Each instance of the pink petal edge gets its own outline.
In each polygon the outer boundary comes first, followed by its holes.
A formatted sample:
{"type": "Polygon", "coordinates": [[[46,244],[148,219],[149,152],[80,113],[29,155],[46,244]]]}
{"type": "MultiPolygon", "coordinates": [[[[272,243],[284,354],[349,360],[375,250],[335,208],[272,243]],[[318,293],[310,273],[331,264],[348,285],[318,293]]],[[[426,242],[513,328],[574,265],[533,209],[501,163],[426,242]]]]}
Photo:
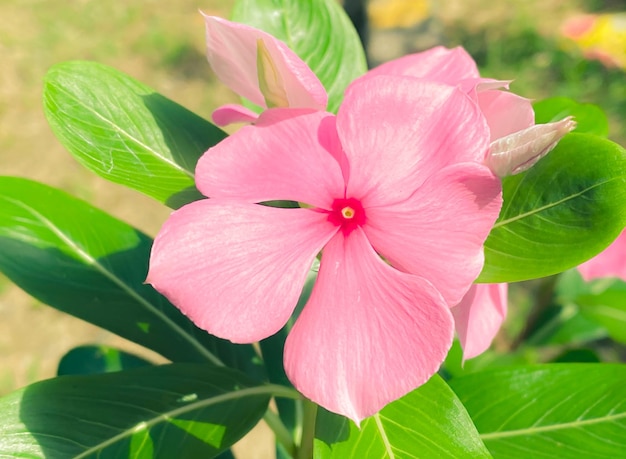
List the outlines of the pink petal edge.
{"type": "Polygon", "coordinates": [[[376,76],[385,75],[407,76],[429,80],[455,86],[462,80],[479,77],[478,69],[472,57],[461,47],[457,47],[450,49],[438,46],[426,51],[405,56],[383,64],[371,70],[361,78],[368,78],[376,76]]]}
{"type": "Polygon", "coordinates": [[[452,313],[454,317],[456,331],[463,350],[463,360],[471,359],[481,354],[488,349],[506,317],[507,309],[507,302],[508,284],[503,283],[499,284],[474,284],[459,304],[452,308],[452,313]]]}
{"type": "Polygon", "coordinates": [[[219,337],[239,343],[254,342],[274,334],[287,322],[295,307],[314,258],[338,229],[329,223],[324,214],[305,209],[282,209],[231,201],[208,199],[191,203],[174,212],[166,222],[157,236],[153,245],[147,281],[163,294],[199,327],[219,337]]]}
{"type": "Polygon", "coordinates": [[[334,199],[343,195],[345,187],[341,168],[334,154],[328,151],[325,141],[329,130],[334,131],[334,115],[308,109],[271,109],[264,112],[254,125],[244,126],[235,134],[225,139],[205,153],[198,162],[196,169],[196,186],[205,196],[234,199],[250,202],[259,202],[275,200],[291,200],[318,207],[329,209],[334,199]]]}
{"type": "Polygon", "coordinates": [[[310,299],[288,337],[285,346],[285,369],[294,386],[307,397],[330,411],[344,415],[357,423],[380,410],[388,403],[404,395],[427,381],[438,369],[450,348],[453,334],[452,316],[438,292],[426,280],[396,270],[385,263],[374,251],[361,230],[357,229],[346,238],[339,232],[324,249],[319,275],[310,299]]]}
{"type": "Polygon", "coordinates": [[[463,162],[482,163],[488,150],[489,140],[489,130],[484,118],[475,103],[457,88],[433,82],[418,80],[408,77],[381,76],[364,80],[358,80],[349,87],[337,116],[337,131],[350,166],[350,174],[346,194],[363,200],[363,205],[370,206],[386,205],[407,199],[423,182],[447,165],[463,162]]]}
{"type": "Polygon", "coordinates": [[[212,119],[215,124],[222,127],[237,123],[252,123],[257,120],[259,115],[246,107],[236,104],[226,104],[216,109],[212,114],[212,119]]]}
{"type": "Polygon", "coordinates": [[[502,203],[501,181],[491,173],[487,167],[473,163],[461,163],[444,169],[435,174],[407,200],[397,204],[366,209],[367,223],[364,228],[374,248],[397,268],[427,279],[441,292],[450,307],[459,303],[482,269],[484,261],[483,245],[499,214],[502,203]]]}

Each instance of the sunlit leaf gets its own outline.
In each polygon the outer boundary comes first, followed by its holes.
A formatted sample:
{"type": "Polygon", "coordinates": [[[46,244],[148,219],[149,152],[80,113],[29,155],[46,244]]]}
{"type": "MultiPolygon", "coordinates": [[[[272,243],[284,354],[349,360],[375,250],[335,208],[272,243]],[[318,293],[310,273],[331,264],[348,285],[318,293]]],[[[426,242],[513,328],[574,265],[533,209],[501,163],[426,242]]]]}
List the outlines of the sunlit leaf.
{"type": "Polygon", "coordinates": [[[563,364],[559,363],[497,370],[490,370],[453,379],[450,383],[471,416],[485,444],[495,459],[518,459],[522,458],[545,459],[600,459],[624,457],[626,446],[626,365],[604,364],[563,364]]]}
{"type": "Polygon", "coordinates": [[[220,129],[132,78],[112,68],[93,62],[74,61],[57,64],[46,75],[44,91],[44,105],[46,116],[55,135],[76,159],[88,169],[107,179],[140,191],[175,208],[201,197],[194,184],[194,171],[197,160],[206,150],[224,138],[225,134],[220,129]]]}
{"type": "Polygon", "coordinates": [[[351,421],[341,416],[322,410],[318,413],[314,455],[315,459],[376,458],[399,459],[444,458],[487,458],[491,457],[478,437],[476,430],[461,403],[442,379],[435,374],[429,382],[402,398],[388,405],[376,415],[366,419],[361,424],[360,429],[351,421]]]}
{"type": "Polygon", "coordinates": [[[264,30],[284,42],[303,59],[316,74],[329,94],[329,111],[336,112],[343,97],[344,90],[349,83],[366,72],[367,68],[364,51],[357,33],[345,12],[336,0],[237,0],[233,14],[233,20],[264,30]]]}
{"type": "Polygon", "coordinates": [[[227,448],[249,431],[263,415],[272,394],[270,386],[256,385],[240,373],[229,369],[197,364],[174,364],[158,367],[149,367],[121,372],[86,376],[67,376],[36,383],[0,399],[0,457],[98,459],[171,459],[212,458],[227,448]]]}
{"type": "Polygon", "coordinates": [[[24,290],[44,303],[92,323],[149,348],[174,361],[220,362],[252,372],[255,368],[256,354],[251,346],[237,345],[216,338],[199,329],[161,295],[145,282],[152,240],[146,235],[86,203],[48,186],[25,179],[10,177],[0,177],[0,270],[24,290]]]}
{"type": "Polygon", "coordinates": [[[547,123],[560,120],[568,116],[574,116],[577,123],[575,132],[592,134],[607,137],[609,129],[608,120],[601,108],[595,105],[579,103],[571,99],[563,97],[554,97],[535,102],[533,106],[535,113],[536,123],[547,123]]]}
{"type": "Polygon", "coordinates": [[[485,244],[485,265],[478,281],[492,283],[517,281],[548,276],[576,266],[602,251],[620,234],[626,223],[626,152],[620,146],[602,138],[586,134],[569,134],[559,144],[556,149],[527,172],[507,178],[503,181],[504,204],[499,218],[485,244]]]}

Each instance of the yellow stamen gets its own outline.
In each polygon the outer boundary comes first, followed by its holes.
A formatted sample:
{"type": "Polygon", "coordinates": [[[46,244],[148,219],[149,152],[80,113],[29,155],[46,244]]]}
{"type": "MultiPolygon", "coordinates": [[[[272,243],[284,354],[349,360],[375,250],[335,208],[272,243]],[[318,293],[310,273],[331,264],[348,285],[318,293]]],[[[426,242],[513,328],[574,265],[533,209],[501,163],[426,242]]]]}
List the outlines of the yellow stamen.
{"type": "Polygon", "coordinates": [[[346,207],[345,207],[341,210],[342,216],[346,219],[352,219],[355,215],[355,210],[352,208],[348,206],[346,207]]]}

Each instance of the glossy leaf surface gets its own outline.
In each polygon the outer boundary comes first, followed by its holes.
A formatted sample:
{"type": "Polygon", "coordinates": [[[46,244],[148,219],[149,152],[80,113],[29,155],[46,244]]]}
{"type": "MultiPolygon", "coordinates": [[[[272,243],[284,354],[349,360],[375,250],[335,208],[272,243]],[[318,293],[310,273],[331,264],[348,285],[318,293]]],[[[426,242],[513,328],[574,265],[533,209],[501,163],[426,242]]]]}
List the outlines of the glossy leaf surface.
{"type": "Polygon", "coordinates": [[[363,421],[359,429],[353,422],[343,417],[323,410],[318,413],[314,455],[315,459],[378,458],[398,459],[439,458],[487,458],[491,457],[479,438],[470,418],[457,397],[440,377],[435,375],[429,382],[402,398],[388,405],[377,414],[363,421]]]}
{"type": "Polygon", "coordinates": [[[56,136],[75,158],[88,169],[109,180],[140,191],[174,208],[202,197],[194,186],[194,171],[197,160],[206,150],[224,138],[225,133],[213,125],[134,79],[115,69],[93,62],[74,61],[57,64],[49,70],[45,80],[44,95],[44,108],[49,123],[56,136]]]}
{"type": "Polygon", "coordinates": [[[626,223],[626,151],[618,145],[599,137],[586,134],[569,134],[559,144],[556,149],[527,172],[503,179],[504,204],[499,218],[485,243],[485,265],[478,282],[494,283],[518,281],[548,276],[576,266],[602,251],[620,234],[626,223]]]}
{"type": "Polygon", "coordinates": [[[450,385],[457,394],[472,418],[483,440],[495,459],[518,459],[522,458],[545,459],[601,459],[623,457],[626,446],[626,384],[626,365],[602,364],[551,364],[486,371],[472,374],[451,380],[450,385]]]}

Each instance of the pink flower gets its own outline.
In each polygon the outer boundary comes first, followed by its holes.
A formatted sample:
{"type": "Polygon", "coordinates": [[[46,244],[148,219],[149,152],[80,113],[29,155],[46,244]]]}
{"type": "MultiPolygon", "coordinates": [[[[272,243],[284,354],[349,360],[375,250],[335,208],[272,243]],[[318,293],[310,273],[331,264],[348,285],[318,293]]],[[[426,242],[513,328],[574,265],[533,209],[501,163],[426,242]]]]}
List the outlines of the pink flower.
{"type": "MultiPolygon", "coordinates": [[[[283,42],[260,30],[217,17],[204,15],[206,30],[207,58],[218,79],[238,94],[263,108],[280,107],[326,109],[328,98],[325,88],[308,66],[283,42]]],[[[253,122],[259,117],[256,113],[240,105],[230,104],[216,109],[213,114],[213,121],[221,126],[237,122],[253,122]]]]}
{"type": "Polygon", "coordinates": [[[237,343],[253,342],[276,333],[291,316],[314,258],[322,251],[319,275],[309,299],[285,343],[285,369],[294,386],[308,398],[328,409],[358,422],[425,382],[438,369],[451,344],[454,328],[450,306],[459,303],[483,267],[483,244],[499,213],[501,202],[500,181],[480,162],[489,146],[489,130],[477,106],[462,92],[451,86],[401,77],[385,76],[352,83],[337,115],[314,110],[274,109],[265,111],[254,125],[245,126],[210,150],[200,159],[196,173],[197,187],[210,199],[194,202],[174,212],[155,239],[148,280],[204,330],[237,343]],[[270,200],[293,200],[307,205],[296,209],[276,208],[258,204],[270,200]]]}
{"type": "Polygon", "coordinates": [[[612,277],[619,278],[626,281],[626,231],[623,231],[613,243],[597,256],[578,266],[578,269],[584,279],[587,281],[598,278],[612,277]]]}

